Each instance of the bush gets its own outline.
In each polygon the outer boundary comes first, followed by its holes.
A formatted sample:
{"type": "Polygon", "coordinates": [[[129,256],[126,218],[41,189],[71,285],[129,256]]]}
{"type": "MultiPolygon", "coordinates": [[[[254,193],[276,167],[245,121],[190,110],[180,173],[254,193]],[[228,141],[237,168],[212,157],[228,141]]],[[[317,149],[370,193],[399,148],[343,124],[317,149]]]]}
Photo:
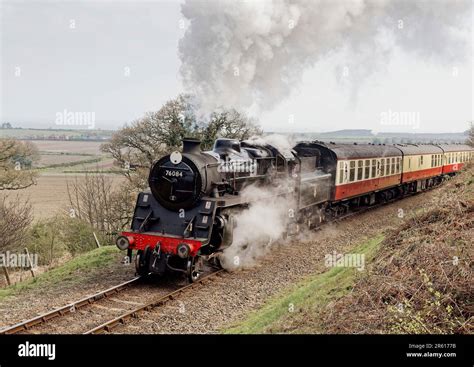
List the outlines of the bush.
{"type": "Polygon", "coordinates": [[[98,238],[100,244],[106,244],[105,236],[99,232],[95,232],[93,227],[85,221],[78,218],[67,218],[69,217],[63,219],[61,226],[62,226],[62,240],[65,247],[73,256],[77,254],[92,250],[97,247],[94,236],[94,232],[98,238]]]}
{"type": "Polygon", "coordinates": [[[58,227],[58,222],[60,222],[60,218],[54,218],[40,221],[34,224],[30,230],[29,236],[28,247],[30,253],[36,253],[39,257],[39,265],[51,265],[57,259],[64,255],[65,251],[65,247],[62,240],[63,238],[63,234],[58,227]]]}
{"type": "Polygon", "coordinates": [[[474,190],[473,179],[474,171],[472,165],[464,173],[445,184],[424,207],[424,211],[406,219],[401,225],[390,230],[372,265],[368,265],[368,273],[356,285],[351,293],[333,302],[322,315],[321,321],[327,333],[375,333],[472,334],[474,330],[474,323],[472,307],[474,276],[472,269],[472,235],[474,227],[474,190]]]}

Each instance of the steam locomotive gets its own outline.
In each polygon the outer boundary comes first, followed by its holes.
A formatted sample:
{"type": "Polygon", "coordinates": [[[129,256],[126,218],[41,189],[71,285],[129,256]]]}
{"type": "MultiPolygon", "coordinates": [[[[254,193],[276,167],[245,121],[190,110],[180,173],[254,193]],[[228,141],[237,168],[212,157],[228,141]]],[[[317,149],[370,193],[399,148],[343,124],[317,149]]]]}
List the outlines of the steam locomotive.
{"type": "Polygon", "coordinates": [[[289,212],[285,234],[290,235],[298,232],[303,225],[313,229],[328,218],[336,218],[352,210],[401,197],[433,187],[461,169],[465,163],[474,159],[474,149],[465,145],[424,145],[402,144],[390,145],[325,143],[316,141],[298,143],[291,149],[284,149],[255,140],[241,141],[230,139],[217,139],[211,151],[201,151],[199,139],[184,139],[182,152],[176,151],[157,160],[151,168],[149,176],[149,191],[139,193],[130,230],[120,234],[116,242],[119,249],[128,251],[127,256],[131,259],[133,250],[137,251],[134,264],[139,275],[179,272],[186,275],[190,282],[198,280],[203,271],[205,261],[217,261],[219,253],[232,244],[236,215],[253,203],[242,191],[253,185],[266,188],[271,195],[260,200],[281,200],[288,205],[289,212]]]}

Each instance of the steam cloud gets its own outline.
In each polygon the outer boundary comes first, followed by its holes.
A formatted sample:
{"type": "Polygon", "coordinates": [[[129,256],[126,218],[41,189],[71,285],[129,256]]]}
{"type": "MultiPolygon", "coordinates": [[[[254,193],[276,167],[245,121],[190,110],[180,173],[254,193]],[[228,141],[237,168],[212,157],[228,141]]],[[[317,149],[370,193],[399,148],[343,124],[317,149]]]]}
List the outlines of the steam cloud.
{"type": "MultiPolygon", "coordinates": [[[[249,207],[236,214],[234,218],[235,225],[232,245],[219,256],[222,266],[227,270],[233,270],[251,267],[277,243],[287,229],[287,224],[291,214],[290,210],[295,208],[296,203],[282,198],[276,199],[277,194],[288,191],[289,182],[282,180],[271,187],[266,184],[263,188],[252,184],[243,189],[240,194],[245,201],[250,203],[249,207]]],[[[247,140],[253,144],[264,146],[269,144],[277,148],[280,152],[290,154],[293,144],[288,137],[276,134],[254,137],[247,140]]]]}
{"type": "Polygon", "coordinates": [[[356,86],[371,73],[385,64],[396,47],[426,58],[447,62],[459,61],[467,49],[466,36],[470,36],[468,19],[471,13],[472,1],[440,0],[427,1],[393,0],[354,0],[346,1],[330,0],[218,1],[199,1],[187,0],[182,7],[182,13],[190,23],[179,46],[179,52],[182,63],[181,73],[185,87],[199,97],[204,108],[210,110],[220,107],[254,108],[258,110],[270,109],[289,95],[298,85],[305,71],[319,61],[339,53],[344,54],[344,65],[334,65],[337,75],[349,74],[352,85],[356,86]]]}
{"type": "Polygon", "coordinates": [[[249,186],[241,192],[241,195],[251,203],[249,207],[236,215],[235,218],[236,227],[234,228],[233,243],[229,248],[225,249],[219,258],[223,267],[227,270],[233,270],[251,267],[256,264],[261,257],[266,254],[269,250],[282,236],[285,231],[291,204],[284,200],[276,200],[270,196],[278,190],[269,190],[268,187],[262,188],[253,186],[249,186]]]}

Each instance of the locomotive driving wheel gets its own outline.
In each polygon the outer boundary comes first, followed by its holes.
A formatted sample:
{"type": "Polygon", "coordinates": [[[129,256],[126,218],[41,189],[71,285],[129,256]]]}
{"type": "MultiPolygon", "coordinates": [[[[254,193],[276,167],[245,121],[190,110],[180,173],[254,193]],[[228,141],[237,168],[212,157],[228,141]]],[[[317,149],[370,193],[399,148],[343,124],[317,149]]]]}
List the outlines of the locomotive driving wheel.
{"type": "Polygon", "coordinates": [[[196,282],[200,277],[203,270],[203,260],[201,256],[196,256],[188,259],[187,266],[187,276],[190,283],[196,282]]]}
{"type": "Polygon", "coordinates": [[[148,274],[149,261],[150,255],[150,249],[148,245],[144,250],[140,250],[138,251],[135,259],[135,263],[136,271],[138,275],[143,276],[148,274]]]}

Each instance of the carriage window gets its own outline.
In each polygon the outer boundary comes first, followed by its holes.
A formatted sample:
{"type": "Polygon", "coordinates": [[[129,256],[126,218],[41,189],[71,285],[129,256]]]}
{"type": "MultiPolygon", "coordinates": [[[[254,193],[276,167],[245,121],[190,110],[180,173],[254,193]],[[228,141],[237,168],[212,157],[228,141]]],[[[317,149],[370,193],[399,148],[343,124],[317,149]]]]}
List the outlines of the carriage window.
{"type": "Polygon", "coordinates": [[[374,178],[376,177],[376,160],[372,160],[371,173],[371,177],[374,178]]]}
{"type": "Polygon", "coordinates": [[[431,155],[431,167],[434,167],[434,155],[431,155]]]}
{"type": "Polygon", "coordinates": [[[400,168],[401,162],[401,158],[397,157],[396,160],[396,173],[400,173],[401,171],[401,166],[400,168]]]}
{"type": "Polygon", "coordinates": [[[355,180],[355,161],[350,161],[349,181],[352,182],[355,180]]]}
{"type": "Polygon", "coordinates": [[[420,158],[420,165],[423,165],[423,157],[424,159],[423,154],[420,158]]]}
{"type": "Polygon", "coordinates": [[[363,178],[363,162],[364,161],[360,160],[358,162],[358,167],[357,178],[358,180],[362,180],[363,178]]]}
{"type": "Polygon", "coordinates": [[[395,172],[395,158],[391,158],[391,173],[394,174],[395,172]]]}
{"type": "Polygon", "coordinates": [[[365,179],[369,179],[370,177],[370,160],[365,160],[365,172],[364,177],[365,179]]]}
{"type": "Polygon", "coordinates": [[[386,161],[385,171],[386,175],[390,175],[390,158],[387,158],[386,161]]]}
{"type": "Polygon", "coordinates": [[[380,175],[383,176],[385,175],[385,160],[383,157],[381,160],[381,164],[380,175]]]}

